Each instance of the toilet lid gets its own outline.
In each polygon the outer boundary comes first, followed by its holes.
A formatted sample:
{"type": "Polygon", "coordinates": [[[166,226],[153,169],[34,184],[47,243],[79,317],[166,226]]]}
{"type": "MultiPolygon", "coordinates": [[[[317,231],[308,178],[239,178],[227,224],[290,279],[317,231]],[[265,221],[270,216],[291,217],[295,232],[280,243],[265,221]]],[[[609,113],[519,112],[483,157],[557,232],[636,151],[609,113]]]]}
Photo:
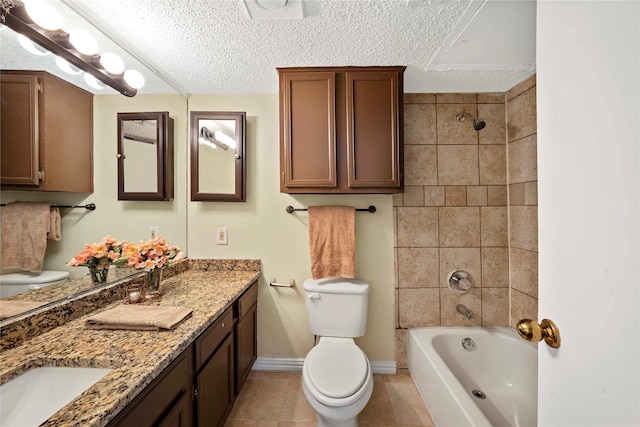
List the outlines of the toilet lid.
{"type": "Polygon", "coordinates": [[[333,398],[342,398],[350,396],[357,392],[363,386],[368,374],[368,366],[366,357],[360,348],[352,342],[343,343],[329,342],[321,342],[310,351],[306,358],[308,366],[309,379],[315,388],[325,396],[333,398]]]}

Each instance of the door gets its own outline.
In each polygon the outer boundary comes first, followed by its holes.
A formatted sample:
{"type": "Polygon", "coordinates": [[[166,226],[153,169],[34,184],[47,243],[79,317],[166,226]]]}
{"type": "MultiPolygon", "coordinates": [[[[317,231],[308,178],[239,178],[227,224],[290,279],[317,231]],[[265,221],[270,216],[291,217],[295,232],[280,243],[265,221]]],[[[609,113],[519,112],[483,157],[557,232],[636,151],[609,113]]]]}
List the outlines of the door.
{"type": "Polygon", "coordinates": [[[537,2],[537,75],[539,218],[539,319],[551,318],[561,331],[561,347],[555,350],[539,343],[538,362],[538,426],[640,426],[640,311],[639,148],[640,2],[537,2]]]}

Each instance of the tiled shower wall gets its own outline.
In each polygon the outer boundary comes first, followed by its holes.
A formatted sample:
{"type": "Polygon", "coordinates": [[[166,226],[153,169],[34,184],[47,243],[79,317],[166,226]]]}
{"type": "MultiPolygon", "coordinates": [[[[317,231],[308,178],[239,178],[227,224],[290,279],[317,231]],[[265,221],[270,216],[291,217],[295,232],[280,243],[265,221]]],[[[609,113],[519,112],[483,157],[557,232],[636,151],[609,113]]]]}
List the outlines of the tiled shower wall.
{"type": "MultiPolygon", "coordinates": [[[[516,292],[532,299],[531,285],[523,285],[536,270],[531,263],[533,256],[531,236],[537,234],[537,225],[530,229],[528,221],[537,208],[531,201],[531,191],[537,182],[530,179],[530,167],[524,165],[532,159],[534,171],[536,160],[530,158],[530,144],[519,140],[531,137],[531,119],[527,115],[533,101],[533,130],[535,134],[535,86],[531,95],[523,96],[515,90],[527,86],[525,81],[507,93],[449,94],[404,94],[405,192],[394,196],[396,276],[396,359],[398,368],[406,368],[406,334],[408,328],[424,326],[505,326],[510,324],[510,305],[513,313],[528,312],[510,301],[509,244],[517,244],[518,253],[510,256],[516,264],[527,258],[526,266],[517,270],[520,286],[516,292]],[[520,229],[516,236],[509,238],[508,187],[513,197],[520,188],[516,185],[507,187],[507,147],[521,151],[516,156],[526,177],[518,178],[523,191],[522,205],[518,205],[515,217],[521,221],[510,225],[520,229]],[[474,281],[473,289],[462,296],[448,289],[448,275],[458,268],[470,273],[474,281]],[[463,111],[486,120],[486,127],[479,132],[474,130],[471,119],[459,122],[455,116],[463,111]],[[471,321],[455,310],[460,302],[473,311],[475,317],[471,321]],[[518,121],[516,134],[507,123],[507,117],[518,121]],[[517,136],[509,139],[515,143],[514,147],[507,144],[507,132],[517,136]],[[506,111],[511,105],[515,110],[512,118],[506,111]],[[524,196],[526,187],[528,196],[527,203],[524,196]],[[516,104],[506,103],[507,98],[516,104]]],[[[529,300],[518,298],[523,308],[531,306],[529,300]]]]}
{"type": "Polygon", "coordinates": [[[509,244],[510,248],[510,284],[511,288],[510,305],[510,326],[515,327],[519,319],[537,319],[538,305],[538,252],[537,229],[538,212],[537,199],[537,131],[536,108],[536,79],[535,75],[514,87],[506,93],[507,111],[508,169],[510,224],[509,244]]]}

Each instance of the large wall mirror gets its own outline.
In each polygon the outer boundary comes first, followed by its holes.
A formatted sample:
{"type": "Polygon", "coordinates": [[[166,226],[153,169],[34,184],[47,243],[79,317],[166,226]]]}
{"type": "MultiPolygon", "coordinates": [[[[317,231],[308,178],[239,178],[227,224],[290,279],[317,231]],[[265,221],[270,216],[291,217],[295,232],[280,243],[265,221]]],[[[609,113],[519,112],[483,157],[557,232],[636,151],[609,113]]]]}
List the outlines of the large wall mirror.
{"type": "Polygon", "coordinates": [[[245,140],[246,112],[203,112],[193,111],[190,116],[191,136],[191,201],[246,201],[245,140]]]}
{"type": "Polygon", "coordinates": [[[173,196],[173,120],[169,116],[169,112],[137,112],[133,113],[118,113],[118,200],[170,200],[173,196]]]}

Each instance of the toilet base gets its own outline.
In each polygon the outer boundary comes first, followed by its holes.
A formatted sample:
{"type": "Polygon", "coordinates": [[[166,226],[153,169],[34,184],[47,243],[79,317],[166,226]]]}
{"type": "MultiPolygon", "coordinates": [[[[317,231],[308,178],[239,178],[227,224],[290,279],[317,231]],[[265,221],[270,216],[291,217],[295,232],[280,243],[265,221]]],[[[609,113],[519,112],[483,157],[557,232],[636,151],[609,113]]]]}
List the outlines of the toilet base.
{"type": "Polygon", "coordinates": [[[319,427],[357,427],[358,425],[357,416],[353,418],[346,420],[342,421],[338,421],[327,419],[317,414],[316,426],[319,427]]]}

